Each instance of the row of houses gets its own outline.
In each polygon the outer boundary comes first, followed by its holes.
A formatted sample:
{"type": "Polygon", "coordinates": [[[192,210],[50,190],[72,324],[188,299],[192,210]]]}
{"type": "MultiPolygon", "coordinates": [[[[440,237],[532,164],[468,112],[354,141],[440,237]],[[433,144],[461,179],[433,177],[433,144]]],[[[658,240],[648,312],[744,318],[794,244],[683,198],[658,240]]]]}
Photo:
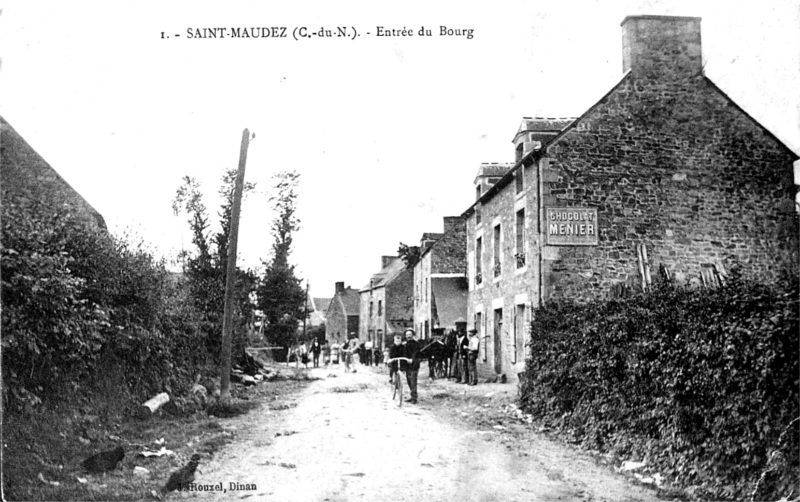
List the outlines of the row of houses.
{"type": "Polygon", "coordinates": [[[736,264],[766,282],[776,275],[774,252],[782,228],[797,232],[794,222],[797,191],[792,174],[797,155],[733,101],[703,73],[700,17],[630,16],[621,21],[623,74],[617,84],[578,118],[524,118],[513,138],[513,162],[480,165],[475,180],[475,202],[457,216],[445,217],[443,233],[422,233],[419,262],[410,270],[398,256],[383,256],[380,271],[358,290],[338,283],[327,313],[328,339],[344,338],[351,332],[382,345],[389,336],[412,326],[423,339],[442,329],[477,328],[481,342],[479,370],[483,377],[504,374],[513,379],[524,368],[525,342],[534,335],[529,328],[533,309],[552,298],[588,301],[607,297],[625,288],[646,287],[657,272],[679,283],[698,283],[723,274],[736,264]]]}

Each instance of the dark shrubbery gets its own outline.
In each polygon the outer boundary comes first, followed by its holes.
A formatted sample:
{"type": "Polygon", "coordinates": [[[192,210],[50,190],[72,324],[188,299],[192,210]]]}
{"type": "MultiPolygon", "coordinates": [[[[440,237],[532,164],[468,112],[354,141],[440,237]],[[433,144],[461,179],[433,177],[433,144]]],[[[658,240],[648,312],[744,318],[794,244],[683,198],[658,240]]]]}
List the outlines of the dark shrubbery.
{"type": "Polygon", "coordinates": [[[125,385],[126,389],[115,389],[121,393],[130,391],[141,397],[164,389],[177,391],[189,385],[196,368],[207,363],[210,356],[198,340],[201,335],[199,316],[185,296],[185,290],[174,276],[142,246],[117,239],[63,212],[58,212],[28,199],[14,198],[4,193],[2,215],[2,330],[4,401],[13,406],[38,403],[42,399],[64,395],[63,390],[74,391],[88,383],[112,379],[125,385]]]}
{"type": "Polygon", "coordinates": [[[766,287],[733,277],[725,288],[693,290],[664,286],[629,298],[582,305],[560,302],[547,304],[536,312],[527,368],[520,384],[521,403],[529,413],[586,445],[627,458],[643,459],[670,481],[717,499],[774,499],[800,495],[800,400],[799,307],[796,277],[789,285],[766,287]]]}

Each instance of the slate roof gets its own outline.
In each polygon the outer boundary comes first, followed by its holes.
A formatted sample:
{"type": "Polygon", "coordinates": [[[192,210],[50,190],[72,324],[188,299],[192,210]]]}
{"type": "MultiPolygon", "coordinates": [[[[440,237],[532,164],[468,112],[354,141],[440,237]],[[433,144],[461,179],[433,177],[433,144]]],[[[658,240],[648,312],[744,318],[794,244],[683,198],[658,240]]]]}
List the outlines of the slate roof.
{"type": "Polygon", "coordinates": [[[563,118],[523,117],[521,124],[514,137],[513,141],[515,144],[518,138],[521,134],[529,134],[531,140],[544,143],[553,137],[570,124],[575,121],[575,117],[563,118]]]}
{"type": "Polygon", "coordinates": [[[375,288],[384,287],[390,283],[398,276],[402,273],[406,266],[404,261],[398,257],[378,273],[373,275],[370,282],[365,285],[360,291],[362,292],[369,291],[371,286],[375,290],[375,288]]]}
{"type": "Polygon", "coordinates": [[[327,310],[330,303],[332,299],[330,298],[317,298],[311,297],[311,305],[313,306],[314,310],[324,312],[327,310]]]}
{"type": "Polygon", "coordinates": [[[342,303],[345,315],[358,315],[360,308],[360,300],[358,291],[353,288],[347,287],[344,292],[336,295],[342,303]]]}
{"type": "Polygon", "coordinates": [[[482,163],[479,168],[478,172],[477,177],[488,176],[503,176],[511,169],[516,165],[513,163],[482,163]]]}

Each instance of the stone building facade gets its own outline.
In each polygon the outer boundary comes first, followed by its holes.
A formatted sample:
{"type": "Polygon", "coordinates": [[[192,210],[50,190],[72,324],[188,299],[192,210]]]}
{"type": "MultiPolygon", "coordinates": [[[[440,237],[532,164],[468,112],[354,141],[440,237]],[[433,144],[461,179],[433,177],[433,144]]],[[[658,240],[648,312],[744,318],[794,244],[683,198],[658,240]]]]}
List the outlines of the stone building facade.
{"type": "Polygon", "coordinates": [[[466,282],[466,226],[463,217],[444,217],[444,234],[423,234],[420,245],[420,259],[414,268],[414,326],[420,339],[429,338],[435,329],[454,330],[457,323],[466,324],[467,287],[466,282]]]}
{"type": "MultiPolygon", "coordinates": [[[[531,308],[549,299],[562,298],[587,301],[604,297],[621,284],[640,286],[659,273],[679,282],[700,281],[710,269],[721,275],[735,265],[762,280],[769,280],[775,269],[772,252],[779,231],[792,223],[796,191],[792,164],[798,157],[703,75],[699,18],[650,16],[631,16],[623,19],[623,77],[609,92],[577,119],[568,122],[549,138],[534,139],[530,134],[517,134],[514,149],[520,160],[465,212],[470,283],[469,317],[482,334],[481,372],[486,375],[504,373],[513,378],[521,370],[524,353],[519,344],[519,319],[526,320],[531,308]]],[[[522,127],[536,126],[536,119],[522,127]]]]}
{"type": "Polygon", "coordinates": [[[4,118],[0,117],[0,178],[2,178],[2,203],[6,204],[15,201],[34,201],[43,203],[59,211],[70,212],[91,226],[105,230],[107,226],[102,216],[51,167],[17,132],[4,118]]]}
{"type": "Polygon", "coordinates": [[[413,271],[408,270],[403,260],[395,256],[382,256],[381,270],[371,278],[369,283],[359,291],[360,299],[360,324],[358,332],[359,338],[363,341],[371,340],[378,343],[377,347],[382,350],[388,340],[396,333],[401,333],[405,329],[412,326],[413,320],[413,271]]]}
{"type": "Polygon", "coordinates": [[[344,281],[335,283],[335,295],[330,301],[327,311],[325,312],[326,324],[326,339],[330,342],[334,341],[341,342],[347,339],[348,333],[358,333],[359,327],[359,293],[355,288],[345,287],[344,281]]]}

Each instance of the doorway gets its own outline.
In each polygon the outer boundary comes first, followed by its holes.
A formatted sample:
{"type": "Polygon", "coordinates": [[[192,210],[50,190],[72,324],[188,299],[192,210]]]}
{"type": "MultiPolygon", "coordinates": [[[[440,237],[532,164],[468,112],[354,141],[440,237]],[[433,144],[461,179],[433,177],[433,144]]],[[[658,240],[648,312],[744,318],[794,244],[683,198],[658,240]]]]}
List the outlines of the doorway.
{"type": "Polygon", "coordinates": [[[502,374],[502,335],[503,313],[502,309],[494,309],[494,335],[493,339],[494,357],[494,370],[496,374],[502,374]]]}

